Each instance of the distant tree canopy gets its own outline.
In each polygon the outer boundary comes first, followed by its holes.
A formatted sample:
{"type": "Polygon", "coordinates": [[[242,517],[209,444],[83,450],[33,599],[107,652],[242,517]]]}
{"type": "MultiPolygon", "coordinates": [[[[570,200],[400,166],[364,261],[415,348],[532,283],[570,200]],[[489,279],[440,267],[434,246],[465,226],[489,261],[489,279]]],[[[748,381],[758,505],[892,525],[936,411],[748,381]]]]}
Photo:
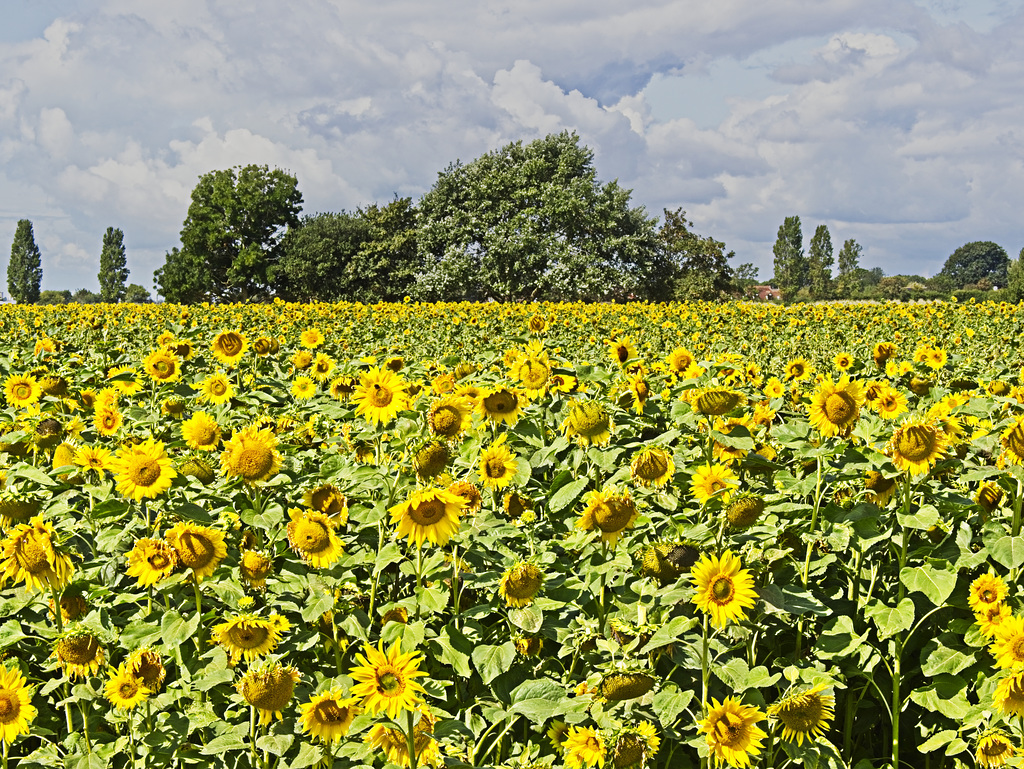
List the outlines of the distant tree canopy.
{"type": "Polygon", "coordinates": [[[978,286],[987,283],[987,287],[1006,287],[1008,279],[1007,273],[1010,261],[1008,254],[1002,247],[992,241],[974,241],[959,247],[946,261],[941,274],[949,279],[953,289],[959,289],[978,286]]]}
{"type": "Polygon", "coordinates": [[[734,252],[725,253],[725,244],[710,237],[702,237],[691,231],[692,223],[687,220],[685,212],[680,208],[673,210],[664,209],[664,220],[658,231],[658,245],[662,253],[663,261],[669,266],[673,280],[672,297],[680,300],[705,301],[716,300],[732,294],[737,290],[734,280],[734,271],[728,263],[734,252]]]}
{"type": "Polygon", "coordinates": [[[776,241],[773,247],[774,261],[774,279],[776,286],[782,291],[784,299],[792,299],[806,283],[808,270],[807,259],[804,253],[800,216],[786,217],[778,232],[776,241]]]}
{"type": "Polygon", "coordinates": [[[123,242],[123,231],[109,226],[103,238],[100,260],[100,270],[98,276],[102,301],[110,303],[120,302],[125,299],[126,287],[125,283],[129,274],[127,265],[125,248],[123,242]]]}
{"type": "Polygon", "coordinates": [[[19,303],[35,303],[40,297],[40,291],[42,274],[41,255],[35,241],[31,220],[23,219],[18,222],[12,245],[7,272],[8,289],[12,298],[19,303]]]}

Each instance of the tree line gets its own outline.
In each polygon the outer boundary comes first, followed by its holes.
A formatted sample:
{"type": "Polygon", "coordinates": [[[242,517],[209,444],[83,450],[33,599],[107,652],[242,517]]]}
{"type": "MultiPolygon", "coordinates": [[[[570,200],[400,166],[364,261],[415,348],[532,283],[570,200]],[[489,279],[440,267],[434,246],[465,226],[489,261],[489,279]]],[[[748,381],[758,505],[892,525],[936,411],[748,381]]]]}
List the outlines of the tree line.
{"type": "Polygon", "coordinates": [[[23,218],[17,225],[7,269],[7,283],[10,296],[15,302],[47,304],[118,302],[143,303],[152,301],[150,293],[143,287],[137,284],[126,284],[129,273],[122,231],[109,226],[103,237],[100,256],[98,277],[100,288],[99,294],[83,288],[73,293],[69,290],[41,290],[42,270],[41,252],[36,243],[32,221],[23,218]]]}

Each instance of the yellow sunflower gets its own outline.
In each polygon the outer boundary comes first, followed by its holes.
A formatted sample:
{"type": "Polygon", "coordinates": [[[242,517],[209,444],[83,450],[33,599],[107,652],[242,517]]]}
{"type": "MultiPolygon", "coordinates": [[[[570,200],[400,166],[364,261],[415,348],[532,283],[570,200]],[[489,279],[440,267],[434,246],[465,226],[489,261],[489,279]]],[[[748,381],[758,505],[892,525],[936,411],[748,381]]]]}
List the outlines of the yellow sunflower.
{"type": "Polygon", "coordinates": [[[424,689],[415,679],[427,675],[417,667],[422,660],[415,652],[401,653],[401,639],[398,639],[385,654],[382,639],[377,649],[365,643],[362,652],[355,656],[356,666],[349,671],[349,676],[357,682],[350,690],[352,696],[362,698],[362,705],[370,715],[384,713],[394,721],[404,711],[414,709],[421,699],[424,689]]]}
{"type": "Polygon", "coordinates": [[[166,676],[166,671],[158,653],[149,646],[134,650],[130,653],[124,664],[127,671],[136,678],[141,680],[146,687],[155,693],[161,688],[166,676]]]}
{"type": "Polygon", "coordinates": [[[329,518],[324,514],[316,510],[305,510],[294,508],[289,511],[290,520],[287,526],[287,535],[290,546],[304,561],[316,568],[328,568],[342,556],[342,545],[329,518]]]}
{"type": "Polygon", "coordinates": [[[537,356],[525,356],[517,360],[510,370],[511,375],[519,380],[527,395],[531,397],[538,397],[545,392],[551,372],[551,366],[546,351],[537,356]]]}
{"type": "Polygon", "coordinates": [[[454,438],[470,427],[471,421],[472,404],[467,398],[453,395],[448,395],[433,402],[426,416],[428,428],[432,434],[444,438],[454,438]]]}
{"type": "Polygon", "coordinates": [[[760,754],[762,747],[762,742],[768,735],[755,724],[766,718],[758,707],[744,705],[737,699],[727,696],[722,703],[712,697],[711,707],[706,718],[698,722],[699,730],[706,734],[706,744],[717,767],[724,762],[735,767],[744,767],[750,764],[751,757],[760,754]]]}
{"type": "Polygon", "coordinates": [[[908,411],[908,404],[906,396],[898,390],[888,385],[879,386],[875,399],[871,403],[873,409],[883,418],[889,420],[895,419],[908,411]]]}
{"type": "Polygon", "coordinates": [[[523,405],[523,395],[513,388],[501,387],[482,391],[476,405],[476,409],[481,418],[492,423],[501,423],[512,426],[517,421],[523,405]]]}
{"type": "Polygon", "coordinates": [[[346,698],[342,689],[335,689],[316,694],[306,703],[300,706],[300,721],[304,732],[326,744],[336,743],[347,734],[353,720],[363,710],[358,706],[359,699],[354,697],[346,698]]]}
{"type": "Polygon", "coordinates": [[[982,574],[971,583],[968,599],[968,604],[973,611],[980,612],[993,605],[1000,604],[1007,596],[1007,587],[1005,583],[999,576],[992,574],[982,574]]]}
{"type": "Polygon", "coordinates": [[[116,709],[125,710],[130,710],[147,700],[152,692],[146,685],[144,681],[129,670],[126,663],[123,663],[115,669],[110,669],[109,678],[104,687],[105,696],[116,709]]]}
{"type": "Polygon", "coordinates": [[[1016,755],[1016,751],[1009,736],[1000,729],[990,729],[983,733],[977,741],[975,755],[978,765],[983,768],[1004,766],[1008,761],[1016,755]]]}
{"type": "Polygon", "coordinates": [[[613,766],[617,769],[625,767],[646,767],[651,759],[657,754],[660,744],[660,740],[655,725],[646,721],[642,721],[638,724],[626,727],[619,732],[610,756],[613,766]]]}
{"type": "Polygon", "coordinates": [[[216,405],[227,403],[234,395],[234,389],[228,377],[223,372],[218,372],[208,376],[199,384],[200,396],[202,400],[211,404],[216,405]]]}
{"type": "Polygon", "coordinates": [[[864,478],[865,495],[868,500],[880,507],[885,507],[892,498],[897,490],[897,478],[887,478],[877,471],[872,470],[867,472],[864,478]]]}
{"type": "Polygon", "coordinates": [[[1007,716],[1013,716],[1024,717],[1024,671],[1014,671],[1001,680],[997,686],[993,698],[993,703],[1000,712],[1007,716]]]}
{"type": "Polygon", "coordinates": [[[336,365],[333,359],[325,353],[321,352],[316,355],[311,365],[311,374],[312,378],[321,383],[326,382],[330,377],[336,365]]]}
{"type": "Polygon", "coordinates": [[[119,409],[115,406],[105,406],[96,407],[93,416],[93,424],[94,428],[99,435],[103,437],[110,437],[117,433],[123,424],[123,416],[119,409]]]}
{"type": "Polygon", "coordinates": [[[753,588],[754,583],[750,572],[743,568],[739,558],[733,555],[731,551],[727,551],[720,557],[705,552],[691,570],[691,575],[696,591],[692,601],[701,610],[710,615],[712,625],[723,628],[729,620],[740,621],[745,619],[745,610],[753,607],[757,596],[753,588]]]}
{"type": "Polygon", "coordinates": [[[1010,616],[1001,622],[996,629],[995,637],[990,647],[993,656],[997,667],[1010,670],[1014,672],[1024,670],[1024,617],[1010,616]]]}
{"type": "Polygon", "coordinates": [[[212,631],[212,640],[224,648],[229,657],[230,664],[235,665],[243,659],[247,662],[251,662],[273,651],[281,639],[283,633],[291,627],[285,618],[277,614],[272,614],[266,618],[250,613],[245,613],[230,618],[214,627],[212,631]]]}
{"type": "Polygon", "coordinates": [[[509,486],[518,472],[518,463],[515,455],[508,447],[505,442],[508,433],[502,433],[487,449],[482,452],[479,463],[479,476],[481,485],[488,489],[499,489],[509,486]]]}
{"type": "Polygon", "coordinates": [[[419,548],[426,540],[443,547],[459,529],[461,513],[466,504],[465,498],[452,493],[445,489],[427,488],[413,491],[407,500],[395,505],[389,509],[392,524],[397,526],[397,536],[405,536],[419,548]]]}
{"type": "Polygon", "coordinates": [[[567,437],[575,437],[580,446],[596,445],[601,446],[608,444],[614,427],[611,416],[603,404],[590,400],[577,400],[570,405],[567,416],[561,426],[567,437]]]}
{"type": "Polygon", "coordinates": [[[310,399],[317,394],[317,386],[313,379],[308,376],[303,375],[295,378],[290,389],[291,394],[297,399],[302,400],[306,400],[310,399]]]}
{"type": "Polygon", "coordinates": [[[234,330],[219,332],[214,338],[211,346],[214,356],[223,364],[227,366],[234,366],[241,358],[248,347],[248,340],[241,332],[234,330]]]}
{"type": "Polygon", "coordinates": [[[885,447],[885,453],[891,458],[894,465],[902,471],[912,474],[927,473],[930,469],[946,452],[949,441],[948,436],[930,420],[908,419],[899,426],[885,447]]]}
{"type": "Polygon", "coordinates": [[[227,550],[224,535],[221,531],[189,522],[180,522],[165,533],[165,539],[175,551],[181,566],[192,570],[195,580],[199,581],[213,574],[217,567],[227,554],[227,550]]]}
{"type": "Polygon", "coordinates": [[[499,594],[508,606],[518,608],[530,605],[544,583],[544,574],[535,564],[525,561],[519,561],[513,566],[506,569],[499,582],[499,594]]]}
{"type": "Polygon", "coordinates": [[[240,576],[245,583],[256,590],[264,590],[266,580],[272,569],[272,559],[268,553],[251,549],[243,549],[240,554],[239,569],[240,576]]]}
{"type": "Polygon", "coordinates": [[[0,583],[9,580],[15,583],[23,582],[28,589],[42,591],[49,589],[59,591],[69,584],[74,570],[71,559],[54,541],[55,530],[51,524],[36,516],[28,522],[16,525],[0,543],[0,583]]]}
{"type": "Polygon", "coordinates": [[[1024,414],[1016,417],[1012,423],[1001,433],[1001,444],[1003,448],[1005,457],[1013,464],[1024,464],[1024,414]]]}
{"type": "Polygon", "coordinates": [[[804,738],[813,741],[825,735],[829,722],[834,718],[834,698],[830,695],[821,695],[825,688],[825,684],[818,684],[802,692],[795,692],[787,695],[777,703],[769,707],[767,712],[768,716],[780,722],[782,726],[782,739],[802,745],[804,738]]]}
{"type": "Polygon", "coordinates": [[[1012,614],[1010,607],[1005,604],[993,604],[984,607],[979,611],[975,612],[976,623],[982,636],[987,639],[994,638],[1003,624],[1012,614]]]}
{"type": "Polygon", "coordinates": [[[168,490],[177,474],[173,467],[171,459],[167,456],[163,443],[152,439],[148,439],[137,445],[128,445],[119,450],[113,463],[118,492],[126,497],[139,501],[145,498],[155,498],[168,490]]]}
{"type": "Polygon", "coordinates": [[[37,715],[37,709],[31,704],[32,689],[27,686],[27,680],[15,664],[9,670],[5,664],[0,664],[0,739],[4,744],[4,750],[21,734],[29,734],[31,723],[37,715]]]}
{"type": "Polygon", "coordinates": [[[468,481],[459,481],[451,484],[447,490],[465,500],[465,505],[462,511],[467,514],[473,514],[479,511],[482,505],[482,496],[480,490],[472,483],[468,481]]]}
{"type": "Polygon", "coordinates": [[[254,483],[267,480],[278,472],[281,466],[281,457],[277,450],[278,439],[271,429],[261,429],[256,425],[251,425],[234,434],[225,444],[221,457],[221,465],[226,475],[237,477],[248,483],[254,483]]]}
{"type": "Polygon", "coordinates": [[[739,481],[733,472],[727,465],[706,463],[695,470],[691,483],[691,491],[693,495],[701,504],[705,504],[712,499],[720,499],[724,502],[727,502],[733,490],[739,487],[739,481]]]}
{"type": "Polygon", "coordinates": [[[325,340],[324,335],[319,328],[311,327],[302,331],[300,335],[300,344],[307,349],[315,349],[321,345],[325,340]]]}
{"type": "Polygon", "coordinates": [[[332,526],[336,528],[348,524],[348,500],[344,493],[336,486],[330,483],[323,483],[305,492],[303,496],[303,504],[327,516],[332,526]]]}
{"type": "Polygon", "coordinates": [[[9,376],[5,381],[4,390],[7,402],[11,406],[22,408],[35,404],[40,399],[42,392],[38,382],[33,376],[17,374],[9,376]]]}
{"type": "Polygon", "coordinates": [[[601,539],[614,547],[622,533],[632,526],[638,516],[638,512],[635,503],[627,491],[620,491],[613,487],[608,487],[603,490],[590,491],[585,499],[586,505],[576,523],[576,527],[586,531],[597,530],[601,532],[601,539]]]}
{"type": "Polygon", "coordinates": [[[681,375],[695,362],[695,358],[692,352],[687,349],[682,347],[678,347],[671,351],[665,361],[665,366],[669,372],[677,376],[681,375]]]}
{"type": "Polygon", "coordinates": [[[142,384],[135,378],[136,370],[128,366],[116,366],[109,369],[107,373],[107,379],[113,379],[112,388],[118,392],[126,396],[131,396],[136,394],[142,390],[142,384]]]}
{"type": "Polygon", "coordinates": [[[604,766],[606,746],[600,732],[596,729],[589,727],[571,726],[566,734],[561,746],[564,757],[565,766],[571,769],[581,769],[585,767],[604,766]]]}
{"type": "MultiPolygon", "coordinates": [[[[409,755],[407,735],[401,730],[378,724],[368,731],[364,740],[371,748],[383,753],[389,763],[401,767],[410,767],[411,763],[409,755]]],[[[420,716],[413,730],[413,745],[417,766],[442,767],[443,762],[438,743],[433,736],[433,729],[437,719],[430,712],[426,706],[421,705],[418,709],[420,716]]]]}
{"type": "Polygon", "coordinates": [[[177,552],[164,540],[145,538],[136,541],[127,558],[128,564],[127,575],[136,578],[140,587],[147,587],[156,583],[173,573],[178,564],[177,552]]]}
{"type": "Polygon", "coordinates": [[[162,383],[176,381],[180,376],[180,368],[178,358],[170,351],[166,349],[159,349],[150,353],[144,360],[143,367],[146,373],[156,382],[162,383]]]}
{"type": "Polygon", "coordinates": [[[896,352],[896,345],[890,342],[877,342],[872,349],[872,358],[874,362],[879,369],[885,368],[886,364],[896,352]]]}
{"type": "Polygon", "coordinates": [[[77,448],[73,459],[73,463],[85,470],[93,470],[101,475],[111,467],[113,455],[110,450],[100,447],[82,445],[77,448]]]}
{"type": "Polygon", "coordinates": [[[620,365],[624,365],[629,361],[637,357],[637,349],[632,339],[628,336],[624,336],[620,338],[613,339],[608,342],[608,352],[609,356],[612,360],[620,365]]]}
{"type": "Polygon", "coordinates": [[[762,389],[762,391],[767,398],[780,398],[784,396],[786,392],[786,388],[782,381],[776,377],[772,377],[767,381],[762,389]]]}
{"type": "Polygon", "coordinates": [[[86,678],[97,673],[100,667],[104,664],[105,652],[98,638],[89,631],[79,626],[71,629],[62,634],[54,644],[54,655],[57,659],[57,663],[72,680],[78,677],[86,678]]]}
{"type": "Polygon", "coordinates": [[[844,375],[838,382],[833,382],[830,376],[826,376],[813,396],[809,408],[809,421],[824,436],[847,436],[851,432],[865,401],[864,388],[859,382],[851,381],[844,375]]]}
{"type": "Polygon", "coordinates": [[[296,682],[301,678],[298,671],[277,661],[262,663],[255,667],[250,667],[237,684],[237,689],[243,700],[259,712],[261,724],[269,724],[274,717],[281,718],[282,712],[291,700],[296,682]]]}
{"type": "Polygon", "coordinates": [[[408,397],[405,391],[406,383],[401,377],[389,369],[374,367],[360,375],[360,381],[351,397],[352,402],[357,403],[356,412],[373,424],[384,424],[395,418],[400,411],[408,406],[408,397]]]}
{"type": "Polygon", "coordinates": [[[676,470],[672,455],[667,449],[659,446],[650,446],[642,449],[634,456],[630,464],[631,478],[636,484],[645,487],[660,487],[665,485],[671,478],[676,470]]]}
{"type": "Polygon", "coordinates": [[[805,358],[799,357],[792,360],[786,365],[785,374],[785,379],[791,379],[795,381],[802,381],[810,378],[814,371],[813,367],[805,358]]]}
{"type": "Polygon", "coordinates": [[[204,412],[195,412],[190,418],[181,424],[182,436],[188,446],[194,450],[209,451],[216,449],[220,442],[221,436],[221,431],[216,419],[204,412]]]}

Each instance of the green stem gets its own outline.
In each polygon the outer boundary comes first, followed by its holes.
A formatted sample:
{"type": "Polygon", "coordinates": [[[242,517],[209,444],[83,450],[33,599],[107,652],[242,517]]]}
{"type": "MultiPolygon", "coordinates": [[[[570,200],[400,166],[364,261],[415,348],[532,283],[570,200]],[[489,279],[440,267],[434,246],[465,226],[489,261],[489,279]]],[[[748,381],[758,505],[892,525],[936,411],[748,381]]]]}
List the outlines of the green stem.
{"type": "Polygon", "coordinates": [[[415,736],[413,718],[413,712],[409,709],[406,713],[407,717],[407,731],[406,735],[409,758],[409,765],[410,769],[416,769],[417,765],[417,759],[415,747],[415,736]]]}
{"type": "Polygon", "coordinates": [[[1022,502],[1024,502],[1024,483],[1018,478],[1017,485],[1017,491],[1014,500],[1011,535],[1015,537],[1020,534],[1022,523],[1022,502]]]}
{"type": "Polygon", "coordinates": [[[135,765],[135,755],[136,751],[135,747],[134,726],[133,728],[134,719],[130,713],[129,715],[128,723],[129,743],[129,756],[131,769],[134,769],[135,765]]]}
{"type": "Polygon", "coordinates": [[[803,569],[801,574],[802,584],[805,589],[808,583],[810,562],[814,543],[813,538],[816,530],[821,501],[822,469],[823,458],[818,456],[817,463],[815,497],[809,534],[809,540],[807,544],[803,569]]]}
{"type": "Polygon", "coordinates": [[[451,589],[453,600],[453,624],[458,631],[460,624],[460,596],[461,590],[459,584],[459,567],[458,546],[453,544],[452,551],[452,570],[451,589]]]}
{"type": "Polygon", "coordinates": [[[8,769],[8,752],[9,748],[8,743],[6,739],[2,740],[2,765],[3,769],[8,769]]]}
{"type": "MultiPolygon", "coordinates": [[[[901,658],[904,647],[905,638],[898,632],[893,640],[894,655],[892,671],[892,701],[891,710],[892,732],[892,763],[893,769],[899,769],[900,745],[901,684],[901,658]]],[[[906,527],[902,527],[898,572],[900,576],[906,565],[908,550],[908,532],[906,527]]],[[[911,477],[908,472],[904,488],[903,511],[904,516],[909,515],[911,498],[911,477]]],[[[901,579],[898,575],[898,586],[897,605],[902,601],[905,595],[905,587],[901,579]]],[[[896,526],[900,525],[897,518],[896,526]]]]}
{"type": "Polygon", "coordinates": [[[709,620],[709,616],[705,613],[703,620],[701,663],[702,689],[702,715],[706,718],[708,709],[708,696],[710,672],[709,667],[709,635],[710,631],[709,620]]]}
{"type": "Polygon", "coordinates": [[[83,736],[86,744],[87,754],[91,754],[91,741],[88,726],[88,717],[86,711],[86,704],[80,700],[79,703],[79,710],[83,723],[83,736]]]}
{"type": "Polygon", "coordinates": [[[417,620],[420,616],[420,595],[422,587],[422,555],[423,549],[422,544],[417,547],[416,556],[416,615],[417,620]]]}
{"type": "Polygon", "coordinates": [[[256,707],[250,704],[250,747],[252,755],[252,764],[254,768],[258,765],[259,758],[256,746],[257,739],[256,714],[256,707]]]}
{"type": "Polygon", "coordinates": [[[196,644],[199,657],[202,655],[203,632],[202,615],[202,607],[201,588],[193,573],[193,583],[197,615],[199,618],[199,625],[196,634],[196,644]]]}

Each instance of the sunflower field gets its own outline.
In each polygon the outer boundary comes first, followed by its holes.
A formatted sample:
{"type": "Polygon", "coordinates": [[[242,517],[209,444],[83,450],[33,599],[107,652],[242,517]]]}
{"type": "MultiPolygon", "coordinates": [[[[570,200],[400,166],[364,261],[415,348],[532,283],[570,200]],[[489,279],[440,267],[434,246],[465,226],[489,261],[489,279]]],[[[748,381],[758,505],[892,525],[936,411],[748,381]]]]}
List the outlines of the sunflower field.
{"type": "Polygon", "coordinates": [[[788,767],[959,767],[1017,765],[1024,740],[1024,533],[1024,310],[1005,304],[763,306],[752,304],[276,304],[0,306],[2,406],[0,413],[0,735],[4,767],[210,767],[281,769],[312,767],[788,767]]]}

